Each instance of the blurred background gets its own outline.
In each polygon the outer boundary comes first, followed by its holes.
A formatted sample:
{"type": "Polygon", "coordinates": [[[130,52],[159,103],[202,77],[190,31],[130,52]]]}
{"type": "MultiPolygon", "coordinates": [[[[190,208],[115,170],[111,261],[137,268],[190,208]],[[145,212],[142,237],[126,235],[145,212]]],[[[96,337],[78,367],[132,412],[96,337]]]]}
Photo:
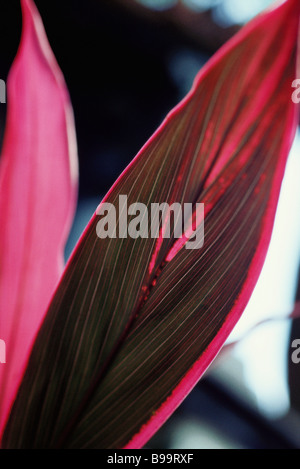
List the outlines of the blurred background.
{"type": "MultiPolygon", "coordinates": [[[[82,231],[102,198],[119,175],[158,126],[169,110],[179,102],[189,90],[197,72],[213,53],[247,21],[273,2],[266,0],[122,0],[69,0],[48,2],[36,0],[52,48],[66,79],[74,109],[79,151],[80,181],[78,209],[66,251],[67,258],[82,231]]],[[[300,139],[297,135],[290,157],[283,185],[272,241],[262,275],[243,316],[227,342],[237,342],[236,346],[226,346],[189,396],[170,419],[148,444],[148,448],[186,449],[209,448],[300,448],[300,364],[294,364],[291,359],[293,339],[300,339],[300,321],[286,319],[293,309],[295,298],[300,299],[299,275],[300,243],[300,139]]],[[[5,80],[18,47],[21,29],[19,0],[11,0],[0,4],[1,29],[0,78],[5,80]]],[[[0,141],[2,141],[5,122],[6,106],[0,103],[0,141]]]]}

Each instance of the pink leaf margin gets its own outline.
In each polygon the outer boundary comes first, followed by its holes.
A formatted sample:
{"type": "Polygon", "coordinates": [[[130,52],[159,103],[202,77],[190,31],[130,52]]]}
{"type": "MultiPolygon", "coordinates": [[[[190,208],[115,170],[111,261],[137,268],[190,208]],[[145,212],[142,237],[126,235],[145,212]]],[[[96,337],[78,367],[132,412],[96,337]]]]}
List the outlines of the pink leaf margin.
{"type": "Polygon", "coordinates": [[[9,74],[7,85],[8,103],[7,119],[0,165],[0,220],[1,224],[0,239],[0,338],[5,341],[7,350],[7,364],[0,364],[0,436],[24,372],[32,344],[64,267],[64,249],[76,208],[78,188],[78,164],[75,125],[72,107],[64,78],[48,42],[38,10],[32,0],[21,0],[23,26],[20,46],[9,74]]]}
{"type": "MultiPolygon", "coordinates": [[[[259,277],[265,260],[271,238],[278,201],[283,177],[289,152],[294,139],[299,118],[299,107],[290,100],[289,108],[289,118],[286,124],[286,137],[279,150],[281,157],[275,173],[273,186],[263,222],[262,229],[262,235],[252,262],[243,288],[232,310],[227,319],[204,353],[187,373],[180,383],[147,423],[143,425],[138,433],[125,445],[123,449],[137,449],[142,448],[170,417],[196,385],[212,362],[217,356],[236,323],[237,323],[250,299],[259,277]]],[[[260,24],[266,23],[266,32],[269,19],[280,21],[281,16],[294,16],[299,18],[300,4],[297,0],[288,0],[284,2],[278,2],[246,25],[217,52],[204,66],[197,75],[190,93],[170,112],[166,119],[170,118],[183,107],[185,103],[195,91],[203,77],[214,64],[242,41],[252,31],[260,24]]],[[[148,145],[164,125],[165,120],[144,146],[148,145]]]]}

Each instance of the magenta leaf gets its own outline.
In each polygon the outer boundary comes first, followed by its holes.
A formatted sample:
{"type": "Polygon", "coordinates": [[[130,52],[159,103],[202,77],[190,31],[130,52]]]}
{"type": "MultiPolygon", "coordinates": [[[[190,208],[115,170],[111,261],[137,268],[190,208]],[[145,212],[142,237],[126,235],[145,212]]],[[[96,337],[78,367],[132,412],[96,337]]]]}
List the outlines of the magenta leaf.
{"type": "MultiPolygon", "coordinates": [[[[3,437],[3,448],[141,448],[180,404],[218,353],[246,306],[262,268],[271,236],[275,213],[286,162],[297,124],[297,108],[291,97],[291,84],[295,77],[297,38],[300,6],[298,1],[289,0],[250,22],[212,58],[198,74],[191,92],[168,116],[107,194],[82,236],[67,266],[38,335],[3,437]],[[120,237],[124,213],[119,213],[121,196],[126,196],[128,206],[139,201],[150,209],[152,203],[192,203],[194,208],[193,221],[200,225],[195,213],[197,203],[205,203],[205,242],[200,249],[186,249],[187,236],[176,239],[172,230],[169,238],[161,237],[168,223],[168,212],[162,216],[162,228],[158,239],[152,237],[148,225],[148,237],[120,237]],[[118,235],[99,239],[100,210],[109,202],[115,209],[118,235]]],[[[191,222],[185,232],[186,236],[195,226],[191,222]]]]}
{"type": "Polygon", "coordinates": [[[31,346],[63,269],[64,247],[72,219],[77,197],[77,150],[72,110],[63,77],[48,43],[41,20],[35,6],[31,0],[22,0],[23,29],[20,47],[8,78],[8,109],[0,172],[0,338],[6,343],[6,364],[0,364],[0,433],[22,377],[31,346]]]}

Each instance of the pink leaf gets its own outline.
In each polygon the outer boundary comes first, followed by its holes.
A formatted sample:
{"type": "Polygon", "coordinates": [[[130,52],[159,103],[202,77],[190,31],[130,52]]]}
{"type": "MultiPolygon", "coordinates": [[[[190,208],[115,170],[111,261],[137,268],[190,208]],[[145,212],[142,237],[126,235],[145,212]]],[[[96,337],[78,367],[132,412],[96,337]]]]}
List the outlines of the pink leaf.
{"type": "Polygon", "coordinates": [[[220,350],[242,313],[249,300],[262,268],[271,236],[279,193],[287,159],[296,128],[298,110],[291,98],[291,84],[294,79],[300,4],[298,0],[288,0],[249,23],[213,57],[198,74],[191,92],[169,115],[108,192],[83,234],[69,261],[36,340],[3,437],[2,448],[140,448],[156,432],[192,389],[220,350]],[[127,207],[139,201],[149,208],[155,203],[205,203],[205,240],[201,249],[185,249],[186,237],[162,236],[169,215],[162,215],[162,226],[158,239],[152,239],[150,231],[146,237],[97,237],[100,210],[104,202],[112,204],[119,215],[116,222],[118,228],[128,227],[122,216],[127,210],[119,200],[126,194],[127,207]]]}
{"type": "Polygon", "coordinates": [[[23,29],[20,47],[8,78],[8,111],[0,171],[0,338],[6,342],[6,364],[0,364],[0,434],[19,384],[26,364],[31,345],[62,271],[64,245],[72,219],[77,195],[77,152],[73,116],[68,94],[63,77],[48,43],[39,14],[32,0],[21,0],[23,19],[23,29]]]}

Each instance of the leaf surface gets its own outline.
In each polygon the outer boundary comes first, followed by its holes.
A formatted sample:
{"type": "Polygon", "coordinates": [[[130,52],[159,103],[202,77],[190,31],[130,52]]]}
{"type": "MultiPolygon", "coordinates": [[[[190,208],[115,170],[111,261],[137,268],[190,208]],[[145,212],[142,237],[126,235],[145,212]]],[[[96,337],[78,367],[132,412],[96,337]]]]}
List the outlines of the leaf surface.
{"type": "Polygon", "coordinates": [[[38,12],[31,0],[22,0],[23,28],[21,43],[8,78],[8,108],[5,134],[1,158],[0,180],[0,338],[6,342],[6,363],[0,365],[0,433],[21,379],[33,340],[44,316],[55,287],[63,270],[63,251],[75,208],[77,193],[77,156],[75,132],[72,111],[64,80],[48,43],[38,12]]]}
{"type": "MultiPolygon", "coordinates": [[[[189,94],[168,116],[116,182],[102,202],[114,204],[118,216],[120,195],[126,195],[128,206],[139,201],[150,209],[152,203],[205,203],[205,242],[201,249],[185,249],[186,236],[176,240],[173,233],[169,238],[144,238],[99,238],[96,232],[100,217],[95,213],[71,257],[38,336],[4,436],[4,447],[33,448],[137,448],[142,447],[189,393],[219,351],[245,308],[259,276],[270,240],[281,183],[297,120],[297,108],[291,99],[291,84],[295,76],[296,44],[299,16],[299,2],[289,0],[250,22],[212,58],[199,73],[189,94]]],[[[116,221],[122,228],[125,209],[116,221]]],[[[166,215],[162,221],[163,228],[168,220],[166,215]]]]}

